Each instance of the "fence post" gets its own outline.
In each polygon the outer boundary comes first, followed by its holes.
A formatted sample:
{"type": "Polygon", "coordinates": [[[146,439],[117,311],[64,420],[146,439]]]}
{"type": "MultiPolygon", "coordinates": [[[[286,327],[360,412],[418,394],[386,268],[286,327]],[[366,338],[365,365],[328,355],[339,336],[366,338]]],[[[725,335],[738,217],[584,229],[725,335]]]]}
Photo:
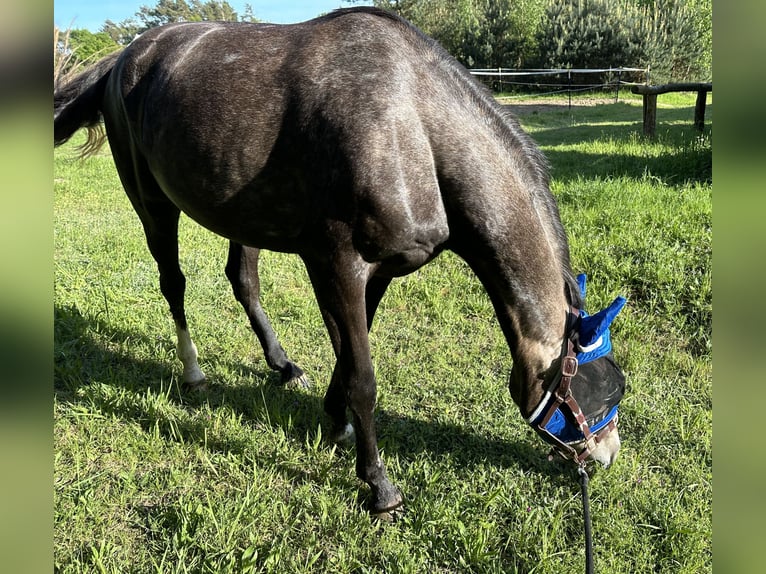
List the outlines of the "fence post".
{"type": "Polygon", "coordinates": [[[617,80],[615,98],[615,103],[618,103],[620,85],[621,81],[621,70],[618,70],[617,76],[617,80]]]}
{"type": "Polygon", "coordinates": [[[655,135],[656,123],[656,110],[657,94],[644,93],[643,96],[643,127],[644,135],[648,137],[652,137],[655,135]]]}
{"type": "Polygon", "coordinates": [[[568,108],[571,113],[571,90],[572,82],[571,73],[571,69],[567,71],[568,79],[568,108]]]}
{"type": "Polygon", "coordinates": [[[698,90],[695,108],[694,123],[695,128],[700,132],[704,131],[704,121],[706,106],[706,101],[707,91],[703,90],[698,90]]]}

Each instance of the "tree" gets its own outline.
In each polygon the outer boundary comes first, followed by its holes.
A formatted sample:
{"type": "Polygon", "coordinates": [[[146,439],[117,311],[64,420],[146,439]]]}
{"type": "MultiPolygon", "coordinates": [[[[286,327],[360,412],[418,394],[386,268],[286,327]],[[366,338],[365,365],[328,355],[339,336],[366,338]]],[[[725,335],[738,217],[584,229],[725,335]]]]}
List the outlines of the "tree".
{"type": "Polygon", "coordinates": [[[100,31],[108,35],[115,42],[120,45],[127,45],[139,34],[139,25],[134,19],[130,18],[118,23],[108,19],[102,26],[100,31]]]}
{"type": "Polygon", "coordinates": [[[72,52],[74,58],[80,62],[83,62],[97,59],[117,49],[119,46],[108,34],[101,32],[94,33],[86,29],[74,29],[69,31],[69,48],[72,52]]]}
{"type": "Polygon", "coordinates": [[[183,0],[159,0],[157,4],[153,7],[142,6],[137,14],[146,29],[174,22],[217,21],[238,21],[237,14],[228,2],[224,1],[209,0],[205,2],[198,0],[192,0],[190,4],[183,0]]]}
{"type": "Polygon", "coordinates": [[[541,22],[547,0],[483,0],[477,3],[482,19],[479,31],[480,35],[479,42],[484,46],[485,64],[479,67],[524,67],[537,55],[535,36],[541,22]]]}
{"type": "Polygon", "coordinates": [[[711,0],[552,0],[546,11],[545,22],[538,37],[542,66],[557,67],[595,67],[622,66],[651,68],[651,82],[656,83],[679,81],[698,81],[712,78],[712,63],[711,0]]]}
{"type": "Polygon", "coordinates": [[[406,18],[436,40],[457,59],[466,66],[480,68],[521,66],[535,54],[535,34],[540,23],[546,0],[373,0],[375,6],[393,11],[406,18]]]}
{"type": "Polygon", "coordinates": [[[69,74],[112,52],[120,47],[110,36],[102,32],[94,33],[86,29],[70,29],[63,32],[54,26],[54,83],[56,84],[69,74]]]}
{"type": "Polygon", "coordinates": [[[624,66],[628,67],[635,65],[640,55],[640,47],[635,45],[631,31],[632,18],[635,13],[634,7],[605,0],[552,0],[546,9],[545,22],[538,35],[538,45],[541,57],[541,65],[553,68],[595,68],[624,66]]]}
{"type": "Polygon", "coordinates": [[[676,81],[700,81],[712,79],[712,3],[708,0],[656,0],[642,8],[637,28],[638,35],[645,40],[641,43],[643,63],[651,67],[651,83],[660,83],[676,81]]]}
{"type": "Polygon", "coordinates": [[[118,23],[108,20],[103,25],[101,31],[107,34],[117,43],[125,45],[131,41],[137,35],[151,28],[166,24],[179,22],[214,21],[238,21],[257,22],[250,5],[246,3],[244,14],[240,17],[230,4],[224,0],[192,0],[188,2],[184,0],[159,0],[155,6],[141,6],[134,18],[130,18],[118,23]]]}
{"type": "Polygon", "coordinates": [[[508,67],[652,67],[652,81],[712,80],[712,0],[373,0],[374,5],[402,15],[438,41],[465,66],[483,68],[508,67]]]}

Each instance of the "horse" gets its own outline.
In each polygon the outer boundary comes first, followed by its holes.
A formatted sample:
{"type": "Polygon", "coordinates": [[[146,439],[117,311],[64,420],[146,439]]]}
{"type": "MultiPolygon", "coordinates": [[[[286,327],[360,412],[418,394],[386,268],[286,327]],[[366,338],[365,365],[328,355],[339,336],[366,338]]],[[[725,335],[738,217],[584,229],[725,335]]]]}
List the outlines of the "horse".
{"type": "Polygon", "coordinates": [[[87,148],[92,151],[107,139],[124,189],[141,222],[174,323],[184,382],[193,385],[205,382],[184,312],[185,278],[179,266],[177,234],[180,211],[231,242],[225,272],[262,345],[268,363],[284,380],[306,381],[304,372],[285,354],[259,302],[258,259],[259,249],[298,254],[304,263],[337,360],[323,402],[334,442],[356,441],[356,475],[369,486],[369,511],[379,516],[394,513],[403,503],[403,494],[389,479],[378,449],[374,415],[377,385],[367,337],[379,302],[394,278],[410,274],[449,249],[465,260],[489,296],[513,361],[508,388],[523,417],[556,451],[582,465],[592,460],[610,466],[620,449],[616,410],[625,390],[625,378],[612,353],[609,325],[626,300],[619,298],[594,316],[584,312],[585,282],[572,273],[567,237],[552,193],[547,159],[517,121],[445,50],[409,22],[389,12],[367,7],[338,10],[307,22],[285,25],[215,22],[177,23],[150,29],[130,43],[54,89],[54,146],[63,144],[80,128],[88,128],[87,148]]]}

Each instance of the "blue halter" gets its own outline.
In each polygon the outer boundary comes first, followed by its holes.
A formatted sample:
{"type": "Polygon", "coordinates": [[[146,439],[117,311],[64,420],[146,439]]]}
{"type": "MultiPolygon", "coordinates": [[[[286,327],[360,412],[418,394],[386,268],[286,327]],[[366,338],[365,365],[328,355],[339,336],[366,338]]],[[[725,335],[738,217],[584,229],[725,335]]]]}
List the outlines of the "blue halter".
{"type": "MultiPolygon", "coordinates": [[[[608,355],[612,348],[609,326],[625,304],[625,298],[617,297],[607,308],[591,316],[584,311],[573,308],[567,319],[567,336],[562,354],[561,371],[549,387],[540,403],[528,420],[529,424],[562,455],[582,464],[594,446],[593,441],[598,442],[601,437],[615,428],[618,408],[617,403],[596,420],[587,421],[571,392],[570,384],[579,367],[608,355]],[[578,345],[576,352],[572,340],[570,321],[575,321],[580,317],[577,334],[578,345]],[[586,449],[578,454],[570,445],[587,441],[586,449]],[[561,410],[565,404],[568,408],[570,417],[561,410]]],[[[577,277],[579,287],[584,301],[586,276],[584,274],[577,277]]]]}

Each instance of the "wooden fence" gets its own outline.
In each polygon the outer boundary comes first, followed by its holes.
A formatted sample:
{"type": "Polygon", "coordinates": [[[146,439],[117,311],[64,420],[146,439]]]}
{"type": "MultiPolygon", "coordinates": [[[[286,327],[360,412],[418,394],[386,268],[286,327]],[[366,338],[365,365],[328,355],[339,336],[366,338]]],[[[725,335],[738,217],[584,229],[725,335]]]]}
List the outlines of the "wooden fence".
{"type": "Polygon", "coordinates": [[[704,119],[708,92],[712,92],[712,82],[707,83],[699,82],[688,82],[686,83],[675,83],[659,85],[634,85],[631,89],[632,93],[643,95],[643,134],[649,137],[654,137],[656,130],[657,96],[664,93],[673,92],[682,92],[697,91],[694,119],[694,127],[700,131],[704,130],[704,119]]]}

